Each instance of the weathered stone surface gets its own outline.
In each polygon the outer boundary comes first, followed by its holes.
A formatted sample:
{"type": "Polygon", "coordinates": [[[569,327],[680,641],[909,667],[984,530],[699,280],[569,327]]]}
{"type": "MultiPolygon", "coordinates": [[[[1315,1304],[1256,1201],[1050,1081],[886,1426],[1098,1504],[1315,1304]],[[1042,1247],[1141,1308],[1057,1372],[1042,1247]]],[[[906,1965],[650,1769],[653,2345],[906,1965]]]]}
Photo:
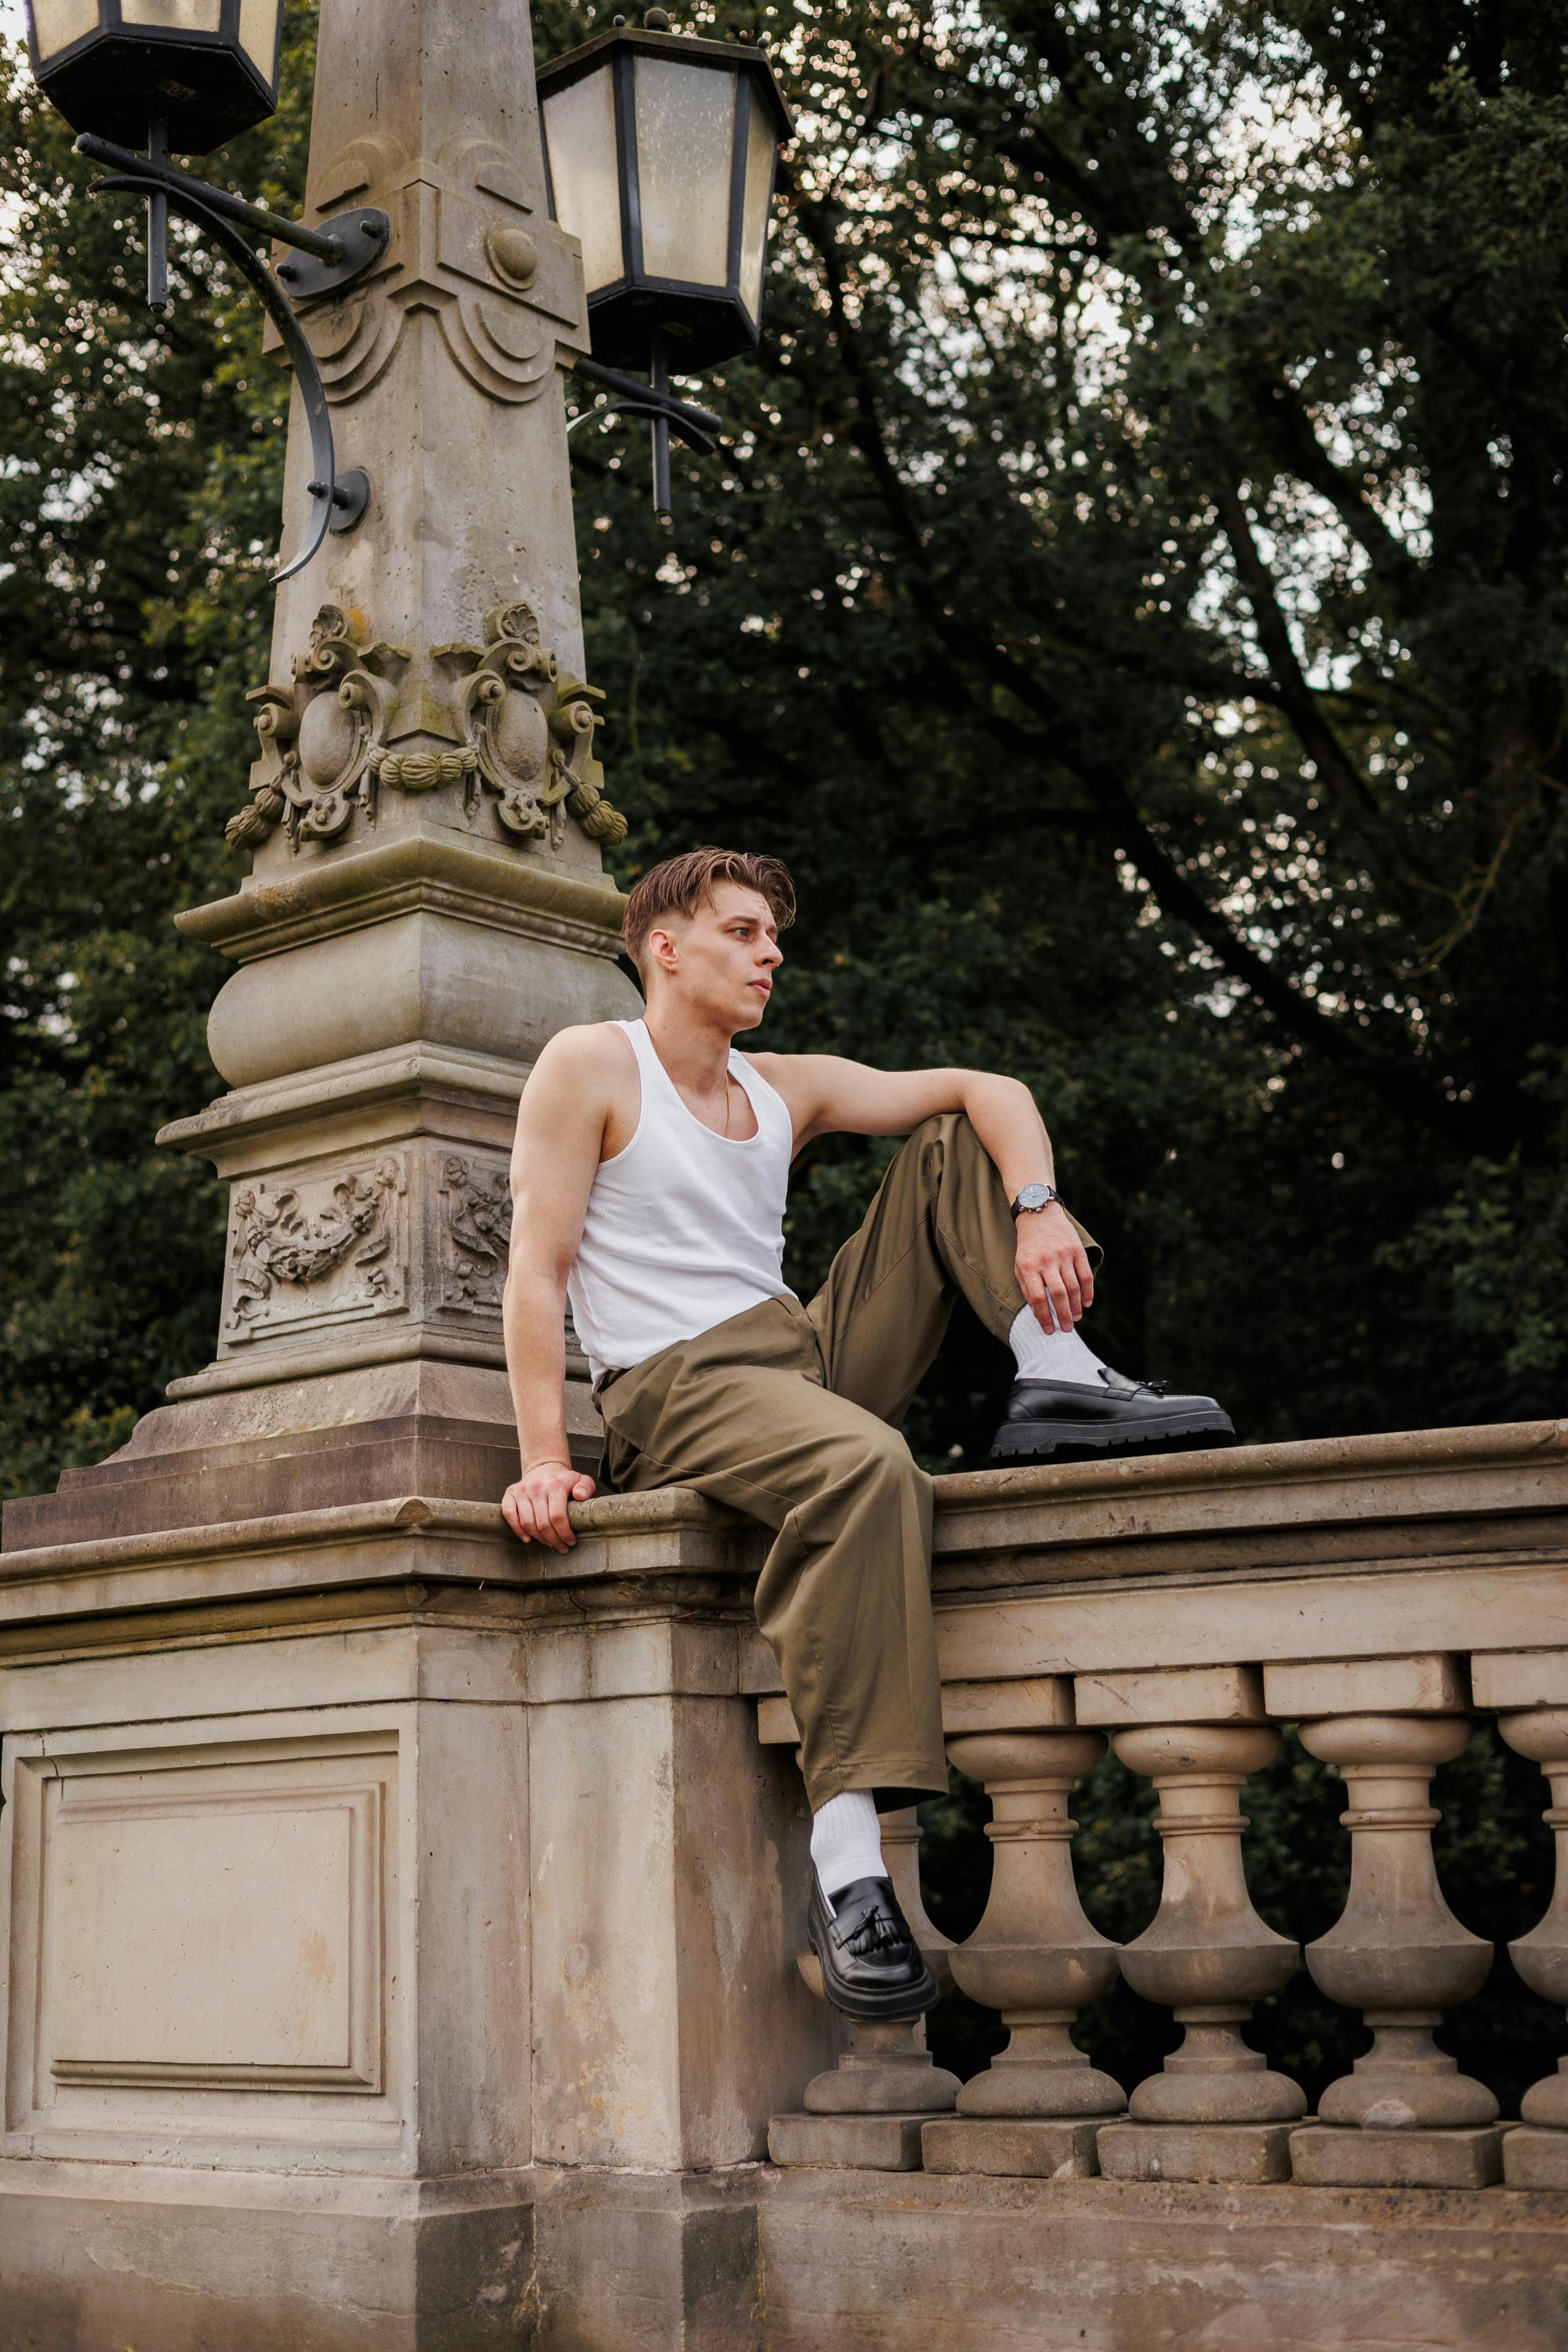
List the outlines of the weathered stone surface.
{"type": "Polygon", "coordinates": [[[1261,2184],[1289,2179],[1291,2126],[1288,2124],[1142,2124],[1131,2122],[1101,2126],[1099,2141],[1099,2169],[1110,2180],[1261,2184]]]}
{"type": "Polygon", "coordinates": [[[1503,2179],[1503,2141],[1514,2136],[1494,2127],[1385,2130],[1342,2128],[1316,2124],[1297,2129],[1290,2137],[1290,2168],[1299,2182],[1334,2187],[1482,2189],[1503,2179]]]}
{"type": "Polygon", "coordinates": [[[531,2186],[526,2176],[323,2185],[260,2170],[238,2173],[0,2158],[0,2345],[5,2352],[516,2352],[537,2305],[531,2186]]]}
{"type": "Polygon", "coordinates": [[[582,2172],[550,2167],[435,2180],[300,2178],[260,2169],[233,2174],[152,2166],[0,2161],[0,2348],[16,2352],[759,2352],[754,2170],[667,2176],[582,2172]]]}
{"type": "Polygon", "coordinates": [[[1431,2192],[1122,2183],[1107,2179],[1006,2180],[947,2174],[888,2176],[801,2170],[763,2173],[758,2218],[767,2352],[906,2352],[916,2342],[956,2352],[1562,2352],[1568,2344],[1568,2196],[1508,2192],[1435,2198],[1431,2192]]]}
{"type": "MultiPolygon", "coordinates": [[[[757,1747],[750,1709],[735,1696],[613,1691],[613,1696],[563,1697],[532,1706],[530,1737],[535,2157],[549,2163],[661,2170],[735,2164],[763,2154],[769,2110],[795,2104],[832,2053],[831,2021],[800,1980],[794,1959],[801,1934],[797,1892],[805,1885],[809,1812],[793,1759],[757,1747]]],[[[594,1634],[584,1628],[575,1638],[590,1668],[594,1634]]],[[[551,1669],[560,1677],[565,1641],[556,1642],[551,1669]]],[[[709,1640],[722,1651],[727,1629],[713,1628],[709,1640]]]]}
{"type": "Polygon", "coordinates": [[[134,1652],[5,1669],[0,1697],[7,1727],[0,1770],[0,2156],[309,2170],[326,2175],[510,2171],[531,2159],[528,1753],[515,1633],[406,1627],[401,1637],[300,1641],[204,1643],[147,1661],[134,1652]]]}
{"type": "Polygon", "coordinates": [[[800,2112],[776,2115],[769,2122],[767,2137],[769,2160],[775,2166],[862,2169],[903,2172],[920,2169],[921,2159],[921,2128],[928,2120],[927,2115],[815,2115],[800,2112]]]}
{"type": "Polygon", "coordinates": [[[665,2176],[538,2167],[531,2177],[538,2200],[533,2210],[535,2262],[531,2300],[517,2315],[516,2352],[763,2352],[756,2235],[756,2167],[665,2176]]]}
{"type": "MultiPolygon", "coordinates": [[[[960,2088],[957,2076],[935,2065],[926,2045],[922,2018],[863,2021],[839,2017],[833,2026],[849,2043],[834,2067],[816,2075],[806,2086],[802,2105],[808,2113],[820,2116],[910,2114],[938,2114],[952,2110],[960,2088]]],[[[801,1956],[801,1975],[820,2000],[821,1965],[815,1954],[801,1956]]]]}
{"type": "Polygon", "coordinates": [[[1082,1724],[1112,1727],[1153,1724],[1259,1724],[1267,1721],[1261,1676],[1256,1669],[1235,1664],[1078,1675],[1073,1682],[1076,1719],[1082,1724]]]}
{"type": "MultiPolygon", "coordinates": [[[[215,1062],[237,1092],[163,1132],[175,1149],[216,1147],[228,1163],[280,1095],[302,1095],[303,1074],[331,1068],[348,1108],[356,1108],[363,1065],[415,1040],[524,1072],[556,1026],[636,1009],[636,991],[616,966],[621,900],[608,876],[571,868],[446,829],[384,838],[269,877],[181,916],[180,929],[240,962],[215,1005],[210,1042],[215,1062]]],[[[487,1082],[482,1066],[469,1075],[476,1092],[487,1082]]]]}
{"type": "Polygon", "coordinates": [[[1503,2134],[1503,2176],[1510,2189],[1568,2190],[1568,2130],[1535,2128],[1526,2125],[1503,2134]]]}
{"type": "Polygon", "coordinates": [[[1442,1654],[1407,1654],[1381,1658],[1271,1664],[1264,1668],[1264,1691],[1268,1711],[1276,1720],[1292,1721],[1321,1716],[1405,1712],[1449,1714],[1465,1711],[1469,1703],[1468,1678],[1461,1660],[1442,1654]]]}
{"type": "Polygon", "coordinates": [[[1076,1728],[969,1732],[948,1740],[952,1762],[984,1786],[993,1809],[986,1833],[994,1847],[993,1876],[985,1913],[974,1931],[951,1956],[954,1980],[973,2000],[999,2011],[1010,2030],[1007,2043],[960,2092],[957,2105],[966,2116],[1065,2119],[1118,2114],[1126,2106],[1123,2090],[1074,2043],[1068,2029],[1081,2007],[1099,1999],[1115,1980],[1119,1952],[1089,1923],[1079,1900],[1071,1863],[1068,1800],[1074,1783],[1106,1750],[1102,1735],[1076,1728]]]}
{"type": "Polygon", "coordinates": [[[1493,1948],[1464,1927],[1449,1909],[1437,1881],[1430,1837],[1440,1814],[1426,1801],[1433,1770],[1463,1752],[1471,1733],[1468,1718],[1438,1714],[1373,1714],[1316,1717],[1300,1727],[1306,1749],[1340,1768],[1350,1802],[1342,1818],[1352,1837],[1351,1882],[1344,1909],[1335,1925],[1310,1946],[1305,1958],[1315,1982],[1330,1998],[1361,2007],[1373,2035],[1373,2047],[1320,2095],[1319,2113],[1323,2124],[1397,2133],[1490,2126],[1498,2119],[1498,2100],[1487,2085],[1465,2075],[1432,2039],[1444,2010],[1479,1991],[1489,1972],[1493,1948]]]}
{"type": "Polygon", "coordinates": [[[1474,1703],[1477,1706],[1502,1710],[1524,1710],[1568,1705],[1568,1650],[1559,1646],[1552,1649],[1508,1651],[1476,1657],[1471,1675],[1474,1703]]]}
{"type": "Polygon", "coordinates": [[[1096,2150],[1099,2126],[1093,2122],[955,2116],[926,2124],[921,2137],[925,2171],[1054,2179],[1093,2177],[1100,2169],[1096,2150]]]}
{"type": "MultiPolygon", "coordinates": [[[[413,1359],[353,1372],[265,1384],[244,1392],[192,1397],[146,1414],[125,1448],[99,1465],[64,1471],[56,1494],[18,1498],[5,1507],[0,1554],[330,1509],[349,1494],[363,1501],[417,1495],[496,1504],[517,1472],[516,1432],[502,1370],[413,1359]]],[[[601,1435],[581,1383],[581,1443],[598,1459],[601,1435]]]]}

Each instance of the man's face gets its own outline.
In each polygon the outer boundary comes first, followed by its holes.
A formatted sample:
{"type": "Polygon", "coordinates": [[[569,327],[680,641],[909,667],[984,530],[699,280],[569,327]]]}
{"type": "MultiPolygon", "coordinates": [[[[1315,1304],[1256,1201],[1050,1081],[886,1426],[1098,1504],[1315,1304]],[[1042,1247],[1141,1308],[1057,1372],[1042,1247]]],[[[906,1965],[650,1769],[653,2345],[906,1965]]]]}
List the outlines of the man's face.
{"type": "Polygon", "coordinates": [[[710,898],[688,918],[677,916],[653,928],[647,946],[658,969],[691,1010],[709,1014],[735,1032],[752,1029],[761,1022],[771,991],[773,971],[782,961],[773,917],[763,896],[735,882],[716,882],[710,898]]]}

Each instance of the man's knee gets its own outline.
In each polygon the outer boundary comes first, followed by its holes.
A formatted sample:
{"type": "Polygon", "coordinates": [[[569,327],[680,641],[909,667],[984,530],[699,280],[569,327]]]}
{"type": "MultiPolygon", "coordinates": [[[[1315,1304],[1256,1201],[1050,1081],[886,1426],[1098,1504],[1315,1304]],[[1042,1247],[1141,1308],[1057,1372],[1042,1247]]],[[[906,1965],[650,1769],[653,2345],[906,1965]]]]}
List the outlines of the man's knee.
{"type": "Polygon", "coordinates": [[[854,1486],[889,1499],[918,1489],[930,1481],[915,1462],[903,1434],[889,1425],[877,1421],[870,1427],[856,1433],[846,1465],[847,1479],[854,1486]]]}

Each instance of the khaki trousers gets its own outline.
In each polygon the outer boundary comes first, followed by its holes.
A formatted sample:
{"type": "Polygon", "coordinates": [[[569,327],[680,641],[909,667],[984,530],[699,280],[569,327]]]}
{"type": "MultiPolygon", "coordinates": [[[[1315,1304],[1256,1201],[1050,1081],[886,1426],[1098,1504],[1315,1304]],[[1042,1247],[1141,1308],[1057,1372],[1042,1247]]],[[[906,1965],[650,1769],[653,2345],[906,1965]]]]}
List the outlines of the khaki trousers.
{"type": "MultiPolygon", "coordinates": [[[[898,1152],[857,1234],[838,1251],[823,1287],[808,1306],[789,1296],[768,1300],[599,1383],[609,1484],[624,1491],[679,1483],[742,1511],[775,1531],[754,1593],[757,1623],[774,1654],[802,1738],[804,1774],[813,1810],[847,1790],[874,1790],[884,1808],[948,1787],[930,1583],[933,1486],[896,1429],[937,1349],[959,1293],[996,1337],[1005,1338],[1024,1302],[1014,1274],[1015,1226],[997,1171],[965,1117],[954,1113],[927,1120],[898,1152]]],[[[1077,1227],[1093,1261],[1100,1247],[1077,1227]]]]}

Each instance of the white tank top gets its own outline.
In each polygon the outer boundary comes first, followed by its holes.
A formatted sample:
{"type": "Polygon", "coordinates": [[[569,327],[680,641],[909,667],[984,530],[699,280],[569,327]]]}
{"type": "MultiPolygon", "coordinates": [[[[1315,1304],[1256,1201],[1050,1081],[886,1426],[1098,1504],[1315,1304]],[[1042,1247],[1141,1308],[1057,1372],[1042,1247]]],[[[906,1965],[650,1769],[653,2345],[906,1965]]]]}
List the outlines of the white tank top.
{"type": "Polygon", "coordinates": [[[679,1340],[691,1339],[767,1298],[794,1295],[782,1278],[783,1220],[794,1141],[792,1115],[781,1097],[742,1055],[731,1048],[728,1068],[751,1101],[757,1133],[742,1140],[709,1129],[684,1103],[657,1054],[644,1019],[620,1023],[637,1055],[640,1082],[640,1114],[633,1138],[620,1151],[600,1163],[591,1190],[583,1233],[567,1286],[574,1321],[595,1380],[609,1368],[625,1370],[679,1340]]]}

